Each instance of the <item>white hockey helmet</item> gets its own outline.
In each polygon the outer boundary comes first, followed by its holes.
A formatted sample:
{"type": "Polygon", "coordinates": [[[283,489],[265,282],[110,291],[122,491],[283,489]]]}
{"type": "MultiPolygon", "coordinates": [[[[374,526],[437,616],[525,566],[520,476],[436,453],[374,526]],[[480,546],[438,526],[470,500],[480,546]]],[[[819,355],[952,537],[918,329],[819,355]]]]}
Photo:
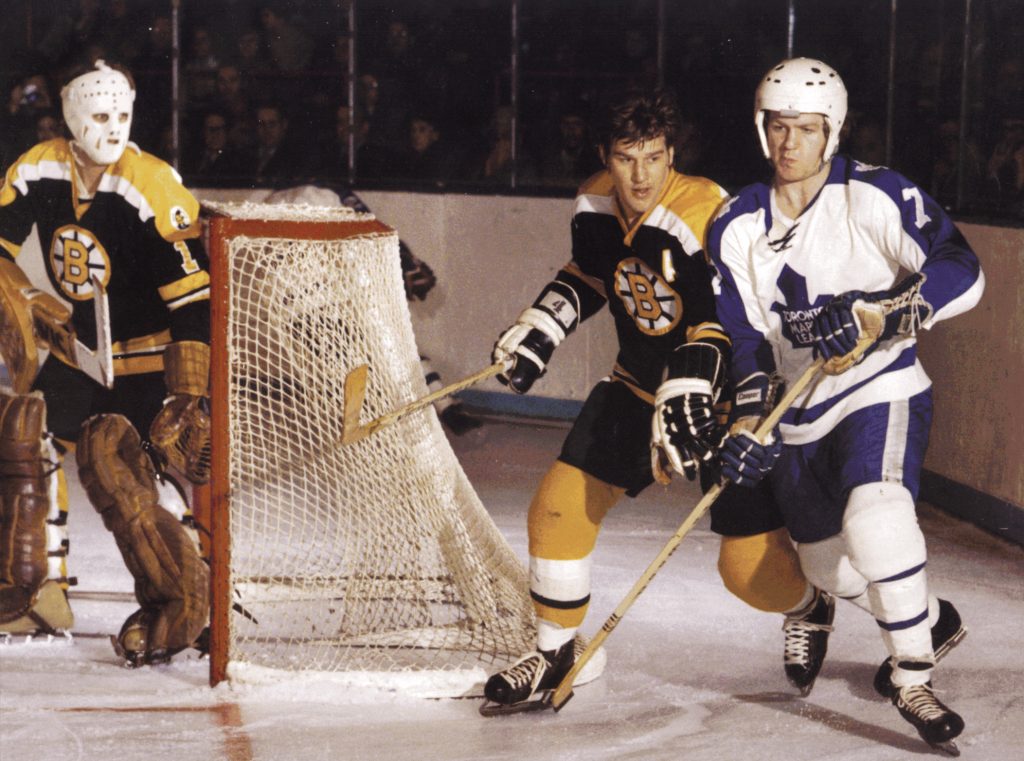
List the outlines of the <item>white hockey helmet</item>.
{"type": "Polygon", "coordinates": [[[97,164],[112,164],[119,160],[127,145],[131,125],[135,90],[126,75],[110,67],[103,60],[96,60],[95,69],[75,78],[62,88],[61,93],[64,119],[76,143],[97,164]],[[122,122],[120,117],[126,113],[128,118],[122,122]]]}
{"type": "Polygon", "coordinates": [[[807,58],[786,59],[774,67],[762,78],[756,92],[754,121],[764,156],[771,158],[764,128],[765,111],[800,113],[818,113],[824,116],[828,134],[822,162],[828,162],[837,151],[841,129],[847,115],[847,91],[839,74],[831,67],[819,60],[807,58]]]}

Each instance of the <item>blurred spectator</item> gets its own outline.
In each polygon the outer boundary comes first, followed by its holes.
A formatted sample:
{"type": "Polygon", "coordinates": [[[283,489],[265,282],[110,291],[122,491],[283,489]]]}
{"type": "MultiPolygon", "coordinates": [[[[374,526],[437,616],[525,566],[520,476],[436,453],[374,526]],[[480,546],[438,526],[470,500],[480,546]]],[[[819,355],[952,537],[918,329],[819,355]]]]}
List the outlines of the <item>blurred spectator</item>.
{"type": "Polygon", "coordinates": [[[1001,120],[995,143],[986,165],[986,180],[987,196],[997,204],[997,208],[1019,216],[1024,214],[1024,113],[1019,116],[1008,116],[1001,120]]]}
{"type": "Polygon", "coordinates": [[[261,104],[256,110],[257,149],[254,170],[256,182],[260,184],[274,184],[286,180],[290,181],[307,180],[310,173],[308,169],[316,164],[306,151],[306,146],[300,145],[290,130],[290,123],[283,106],[277,102],[261,104]]]}
{"type": "Polygon", "coordinates": [[[259,4],[259,19],[264,31],[264,37],[273,62],[277,69],[284,72],[294,72],[307,69],[314,49],[313,40],[296,26],[284,15],[287,11],[288,3],[280,0],[262,0],[259,4]]]}
{"type": "Polygon", "coordinates": [[[413,111],[409,121],[408,140],[408,150],[399,169],[399,174],[407,179],[431,182],[441,185],[452,178],[457,161],[454,150],[445,142],[440,119],[424,107],[413,111]]]}
{"type": "Polygon", "coordinates": [[[171,19],[167,11],[159,9],[149,19],[148,36],[141,52],[131,66],[137,85],[137,94],[133,112],[132,139],[144,149],[152,152],[169,161],[169,157],[160,152],[160,136],[164,126],[171,123],[172,101],[171,61],[172,57],[172,30],[171,19]]]}
{"type": "Polygon", "coordinates": [[[197,26],[192,30],[183,65],[185,80],[185,93],[190,109],[202,109],[209,106],[217,96],[216,82],[218,69],[221,62],[209,29],[204,26],[197,26]]]}
{"type": "Polygon", "coordinates": [[[369,127],[367,141],[395,152],[403,151],[408,146],[408,129],[409,99],[396,97],[383,89],[377,76],[372,73],[362,73],[357,80],[357,102],[365,111],[369,127]]]}
{"type": "Polygon", "coordinates": [[[369,124],[361,107],[356,108],[352,125],[350,125],[350,108],[346,105],[341,105],[336,109],[334,138],[335,151],[326,169],[331,177],[347,177],[348,170],[349,142],[350,131],[353,137],[355,149],[355,166],[357,178],[364,180],[375,180],[394,176],[396,157],[386,147],[368,142],[369,124]]]}
{"type": "MultiPolygon", "coordinates": [[[[512,129],[513,111],[510,106],[500,106],[494,112],[487,131],[487,140],[482,154],[470,163],[467,173],[468,179],[479,182],[509,186],[511,182],[513,165],[512,156],[512,129]]],[[[535,184],[537,180],[535,167],[522,150],[522,141],[517,152],[516,161],[516,174],[517,184],[535,184]]]]}
{"type": "Polygon", "coordinates": [[[101,24],[101,0],[77,0],[69,13],[51,13],[40,16],[50,22],[36,48],[51,64],[64,65],[72,63],[69,59],[79,54],[85,44],[100,32],[101,24]]]}
{"type": "Polygon", "coordinates": [[[855,114],[853,120],[848,120],[851,125],[849,140],[849,149],[841,148],[859,161],[874,166],[886,166],[885,130],[882,124],[873,118],[860,114],[855,114]]]}
{"type": "MultiPolygon", "coordinates": [[[[950,208],[956,203],[959,183],[960,139],[959,121],[955,118],[947,118],[940,122],[935,131],[935,142],[929,190],[929,194],[945,207],[950,208]]],[[[968,203],[975,202],[982,187],[982,164],[978,150],[972,141],[968,140],[966,144],[967,154],[963,160],[964,176],[964,201],[968,203]]]]}
{"type": "Polygon", "coordinates": [[[3,169],[36,143],[37,120],[41,114],[50,112],[54,106],[54,99],[47,76],[43,73],[33,73],[18,80],[9,93],[7,104],[0,121],[0,136],[3,165],[3,169]]]}
{"type": "Polygon", "coordinates": [[[36,142],[42,142],[63,136],[63,122],[58,110],[47,110],[39,113],[36,117],[36,142]]]}
{"type": "Polygon", "coordinates": [[[233,60],[239,71],[246,80],[251,82],[256,81],[263,75],[273,70],[270,58],[269,50],[260,31],[253,28],[243,29],[236,42],[236,54],[233,60]]]}
{"type": "Polygon", "coordinates": [[[575,188],[584,180],[602,168],[602,163],[595,147],[584,108],[565,108],[559,118],[558,140],[550,141],[543,147],[539,169],[540,181],[544,184],[575,188]]]}
{"type": "Polygon", "coordinates": [[[107,0],[106,8],[98,34],[97,41],[103,48],[97,57],[126,62],[133,61],[140,55],[145,45],[146,35],[146,23],[140,16],[138,5],[131,6],[127,0],[107,0]]]}
{"type": "Polygon", "coordinates": [[[229,142],[236,150],[245,151],[254,148],[256,142],[255,129],[255,116],[252,112],[250,101],[243,79],[242,72],[236,64],[222,64],[217,71],[215,108],[225,113],[231,126],[228,138],[229,142]]]}
{"type": "Polygon", "coordinates": [[[210,110],[204,116],[202,122],[199,148],[183,164],[183,173],[195,180],[223,180],[241,177],[249,173],[253,165],[253,158],[228,143],[229,127],[229,117],[222,111],[210,110]]]}
{"type": "Polygon", "coordinates": [[[684,174],[702,176],[709,174],[703,162],[705,150],[703,134],[698,124],[691,119],[682,116],[677,136],[674,154],[674,168],[684,174]]]}

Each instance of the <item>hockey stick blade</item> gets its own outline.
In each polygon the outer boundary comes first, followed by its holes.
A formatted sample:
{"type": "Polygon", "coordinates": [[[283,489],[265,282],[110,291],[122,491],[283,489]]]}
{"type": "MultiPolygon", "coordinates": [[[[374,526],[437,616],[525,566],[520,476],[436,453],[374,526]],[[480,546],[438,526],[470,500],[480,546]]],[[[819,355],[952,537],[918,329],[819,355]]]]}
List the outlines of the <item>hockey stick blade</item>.
{"type": "MultiPolygon", "coordinates": [[[[721,484],[714,484],[700,500],[624,598],[592,639],[551,695],[551,705],[557,713],[572,696],[572,686],[577,675],[615,628],[632,605],[675,551],[692,528],[710,508],[728,484],[727,480],[721,484]]],[[[772,432],[783,416],[823,367],[824,361],[819,357],[805,370],[772,411],[756,429],[755,436],[762,442],[772,432]]]]}
{"type": "Polygon", "coordinates": [[[474,374],[427,395],[387,414],[381,416],[364,425],[358,425],[365,393],[368,371],[367,365],[362,365],[349,372],[344,381],[343,415],[341,444],[345,445],[357,442],[403,417],[427,406],[440,399],[453,394],[501,372],[504,368],[504,362],[497,362],[474,374]]]}
{"type": "Polygon", "coordinates": [[[96,350],[92,351],[77,339],[75,341],[75,360],[79,369],[108,389],[112,388],[114,379],[111,330],[109,314],[109,303],[105,287],[97,275],[93,275],[91,280],[94,290],[94,306],[96,337],[96,350]]]}

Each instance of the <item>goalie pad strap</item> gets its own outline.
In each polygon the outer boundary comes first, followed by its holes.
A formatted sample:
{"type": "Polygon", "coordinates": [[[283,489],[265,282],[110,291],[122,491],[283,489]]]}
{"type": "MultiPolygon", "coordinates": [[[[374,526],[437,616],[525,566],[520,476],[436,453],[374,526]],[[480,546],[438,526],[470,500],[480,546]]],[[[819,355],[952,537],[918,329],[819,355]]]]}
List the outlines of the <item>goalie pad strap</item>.
{"type": "Polygon", "coordinates": [[[179,341],[168,345],[164,351],[164,378],[169,395],[186,394],[193,396],[206,396],[209,384],[210,348],[207,344],[197,341],[179,341]]]}
{"type": "Polygon", "coordinates": [[[76,454],[82,483],[94,507],[100,512],[105,526],[112,532],[128,569],[135,580],[136,595],[143,609],[149,612],[146,651],[166,651],[190,646],[205,625],[208,609],[208,570],[182,524],[170,513],[160,507],[153,463],[143,449],[139,435],[127,419],[119,415],[102,415],[88,419],[83,427],[76,454]]]}
{"type": "Polygon", "coordinates": [[[0,624],[22,617],[34,604],[36,594],[46,579],[49,567],[47,521],[51,506],[49,479],[56,465],[45,458],[43,440],[46,409],[44,400],[38,396],[0,394],[0,624]]]}

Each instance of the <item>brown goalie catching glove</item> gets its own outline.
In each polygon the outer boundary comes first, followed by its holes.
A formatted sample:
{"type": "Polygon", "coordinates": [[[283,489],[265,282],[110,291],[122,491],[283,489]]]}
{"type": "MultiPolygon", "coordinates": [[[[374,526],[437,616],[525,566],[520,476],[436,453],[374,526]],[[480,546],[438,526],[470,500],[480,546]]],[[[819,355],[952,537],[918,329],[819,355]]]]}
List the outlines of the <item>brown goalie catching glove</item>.
{"type": "Polygon", "coordinates": [[[169,393],[163,407],[154,420],[149,431],[150,441],[167,463],[179,471],[194,484],[205,484],[210,478],[210,422],[207,391],[209,378],[210,350],[208,345],[195,341],[180,341],[169,345],[164,351],[165,381],[169,393]]]}

